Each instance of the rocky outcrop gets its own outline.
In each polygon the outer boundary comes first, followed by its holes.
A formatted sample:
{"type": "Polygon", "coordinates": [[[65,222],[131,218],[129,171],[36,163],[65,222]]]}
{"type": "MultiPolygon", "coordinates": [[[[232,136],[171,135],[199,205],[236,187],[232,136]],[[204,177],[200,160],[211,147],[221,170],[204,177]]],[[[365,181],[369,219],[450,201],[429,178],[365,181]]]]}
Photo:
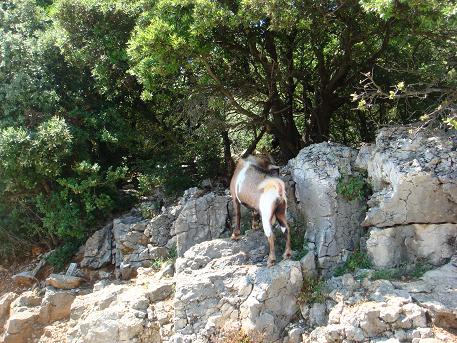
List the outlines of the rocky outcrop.
{"type": "MultiPolygon", "coordinates": [[[[322,311],[313,313],[309,311],[308,323],[321,323],[315,327],[310,327],[304,335],[303,342],[320,342],[324,343],[349,342],[396,342],[422,342],[422,339],[435,338],[437,342],[449,341],[454,336],[440,337],[445,340],[437,339],[433,326],[438,324],[437,318],[430,321],[432,313],[429,306],[417,300],[415,294],[402,287],[387,280],[370,281],[366,278],[362,281],[355,280],[352,275],[348,274],[341,277],[330,279],[327,283],[328,294],[323,309],[327,314],[324,324],[316,318],[322,315],[322,311]]],[[[455,293],[452,298],[457,299],[455,293]]]]}
{"type": "Polygon", "coordinates": [[[209,193],[202,196],[198,196],[198,189],[191,189],[187,191],[190,196],[185,197],[186,201],[181,212],[174,225],[174,229],[177,240],[177,252],[178,256],[183,256],[185,252],[195,244],[217,238],[228,236],[230,219],[229,214],[230,198],[226,195],[217,195],[214,193],[209,193]]]}
{"type": "Polygon", "coordinates": [[[414,301],[427,310],[435,326],[457,330],[457,296],[455,289],[457,282],[457,256],[454,256],[451,262],[437,269],[426,272],[420,279],[412,282],[394,282],[395,286],[409,292],[414,301]]]}
{"type": "Polygon", "coordinates": [[[457,137],[451,132],[447,133],[440,130],[418,130],[407,127],[383,128],[377,136],[375,145],[367,149],[371,150],[366,165],[367,171],[375,192],[370,201],[370,208],[363,223],[365,226],[388,227],[413,223],[457,223],[457,170],[454,166],[457,162],[457,137]]]}
{"type": "Polygon", "coordinates": [[[403,263],[413,263],[419,260],[427,262],[434,265],[441,265],[456,252],[457,224],[414,224],[383,229],[379,228],[374,228],[370,230],[369,237],[366,242],[367,251],[375,266],[381,268],[387,268],[399,265],[403,263]]]}
{"type": "MultiPolygon", "coordinates": [[[[196,188],[188,189],[175,205],[162,208],[162,212],[151,218],[146,219],[141,216],[139,211],[135,210],[121,217],[114,219],[113,223],[94,233],[86,243],[81,267],[87,269],[99,269],[113,263],[116,268],[116,277],[124,279],[128,279],[135,276],[136,270],[141,267],[149,267],[158,261],[166,259],[177,251],[178,255],[182,255],[190,247],[200,242],[228,235],[230,218],[229,213],[230,196],[217,194],[213,192],[206,192],[196,188]]],[[[149,212],[145,210],[146,203],[140,206],[143,212],[149,212]]]]}
{"type": "Polygon", "coordinates": [[[457,162],[457,138],[453,134],[438,130],[419,130],[406,127],[382,128],[376,139],[376,143],[361,149],[357,162],[359,166],[367,170],[369,179],[375,192],[368,203],[369,209],[362,225],[371,227],[367,241],[367,249],[376,267],[380,268],[397,266],[401,263],[414,262],[418,258],[434,265],[441,265],[456,251],[457,227],[457,170],[453,167],[457,162]]]}
{"type": "Polygon", "coordinates": [[[271,268],[266,267],[265,259],[268,252],[267,242],[262,232],[249,232],[237,242],[226,239],[220,239],[204,242],[194,246],[185,253],[183,258],[178,259],[177,266],[175,305],[175,328],[176,334],[173,338],[175,342],[185,339],[195,342],[211,342],[225,332],[239,330],[262,337],[263,341],[272,342],[280,338],[282,331],[299,309],[295,298],[300,291],[303,280],[299,261],[284,261],[271,268]]]}
{"type": "Polygon", "coordinates": [[[86,242],[84,250],[84,255],[83,259],[80,264],[81,268],[85,268],[98,269],[113,263],[113,255],[112,251],[113,247],[113,243],[112,222],[103,228],[95,232],[86,242]]]}
{"type": "Polygon", "coordinates": [[[71,316],[70,329],[68,333],[68,342],[126,342],[131,341],[143,333],[147,316],[147,311],[149,302],[144,293],[140,290],[136,288],[129,289],[126,285],[111,285],[83,297],[79,297],[72,306],[71,311],[71,316]]]}
{"type": "Polygon", "coordinates": [[[338,193],[337,188],[338,184],[345,176],[358,175],[354,169],[354,165],[357,155],[357,150],[334,143],[320,143],[302,149],[296,158],[289,161],[288,165],[295,185],[296,198],[298,202],[297,207],[298,214],[303,218],[306,229],[305,239],[308,243],[309,248],[317,258],[318,266],[323,274],[327,274],[338,264],[345,260],[358,244],[362,231],[360,224],[365,213],[364,199],[347,200],[343,195],[338,193]]]}

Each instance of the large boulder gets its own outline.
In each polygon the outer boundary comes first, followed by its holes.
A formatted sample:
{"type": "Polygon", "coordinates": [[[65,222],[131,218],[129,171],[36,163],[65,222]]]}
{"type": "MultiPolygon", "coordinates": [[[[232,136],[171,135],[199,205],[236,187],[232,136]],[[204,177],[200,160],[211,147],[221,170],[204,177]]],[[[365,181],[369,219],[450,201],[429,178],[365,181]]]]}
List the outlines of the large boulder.
{"type": "Polygon", "coordinates": [[[83,268],[85,267],[94,269],[98,269],[113,263],[113,241],[112,224],[110,224],[95,232],[87,241],[85,245],[84,254],[83,259],[80,264],[83,268]]]}
{"type": "Polygon", "coordinates": [[[409,292],[416,303],[428,310],[430,316],[434,325],[439,327],[443,327],[447,329],[457,330],[457,294],[455,290],[457,283],[457,254],[450,262],[437,269],[426,272],[420,279],[412,282],[395,282],[395,286],[409,292]]]}
{"type": "Polygon", "coordinates": [[[265,258],[268,253],[267,242],[262,232],[249,232],[237,242],[226,239],[218,239],[197,244],[188,250],[177,262],[175,305],[175,341],[182,339],[197,342],[210,342],[227,332],[241,329],[249,334],[261,336],[264,342],[275,341],[280,338],[285,327],[298,310],[296,296],[300,291],[303,280],[299,261],[284,261],[271,268],[265,267],[265,258]]]}
{"type": "Polygon", "coordinates": [[[41,324],[48,324],[60,320],[67,319],[70,317],[70,313],[71,305],[76,297],[77,292],[65,290],[57,290],[52,287],[48,287],[44,296],[42,300],[39,314],[38,321],[41,324]]]}
{"type": "Polygon", "coordinates": [[[408,127],[393,127],[380,130],[375,143],[362,148],[357,159],[358,166],[367,170],[374,193],[368,203],[369,209],[362,224],[371,228],[366,242],[367,250],[377,268],[392,267],[407,262],[415,262],[418,258],[434,265],[442,264],[455,253],[457,234],[457,168],[457,139],[454,133],[440,130],[420,130],[408,127]]]}
{"type": "Polygon", "coordinates": [[[298,215],[303,218],[306,229],[305,239],[317,258],[318,266],[322,270],[323,274],[327,274],[335,266],[345,260],[350,252],[354,250],[358,244],[362,231],[360,224],[365,214],[365,206],[364,199],[349,200],[337,191],[338,184],[347,176],[358,176],[354,166],[357,155],[357,150],[338,144],[332,143],[320,143],[308,147],[301,150],[295,159],[290,160],[288,166],[294,182],[296,197],[298,202],[297,207],[298,215]]]}
{"type": "Polygon", "coordinates": [[[394,267],[407,262],[413,263],[418,260],[427,260],[430,264],[437,265],[441,265],[454,254],[456,250],[457,224],[412,224],[410,225],[398,226],[390,228],[373,228],[370,232],[369,237],[366,242],[367,251],[375,266],[379,268],[385,268],[394,267]]]}
{"type": "Polygon", "coordinates": [[[183,256],[186,251],[193,246],[198,243],[205,241],[228,236],[230,216],[229,215],[230,197],[226,195],[219,195],[212,192],[201,196],[199,189],[189,189],[185,195],[185,202],[181,211],[174,225],[174,230],[177,240],[177,252],[178,256],[183,256]]]}
{"type": "Polygon", "coordinates": [[[363,226],[389,227],[414,223],[457,223],[457,167],[457,137],[454,132],[445,132],[441,130],[419,130],[406,127],[396,127],[381,129],[373,146],[365,148],[362,153],[370,157],[365,158],[367,171],[375,192],[370,200],[370,208],[363,223],[363,226]]]}
{"type": "MultiPolygon", "coordinates": [[[[434,326],[440,324],[439,320],[429,320],[431,314],[430,309],[425,303],[418,302],[411,290],[403,287],[401,283],[395,284],[386,280],[369,281],[367,278],[360,282],[351,275],[347,274],[341,277],[335,277],[327,281],[326,288],[328,292],[326,302],[322,305],[328,315],[325,321],[313,324],[309,321],[310,326],[303,337],[303,342],[309,343],[364,342],[422,342],[426,339],[436,338],[434,326]]],[[[436,342],[452,341],[453,334],[449,334],[445,341],[437,340],[436,342]]],[[[451,292],[450,283],[447,283],[447,291],[451,292]]],[[[453,301],[447,308],[448,310],[455,305],[453,301]]],[[[422,293],[417,288],[415,292],[422,293]]],[[[428,300],[432,302],[429,294],[428,300]]]]}

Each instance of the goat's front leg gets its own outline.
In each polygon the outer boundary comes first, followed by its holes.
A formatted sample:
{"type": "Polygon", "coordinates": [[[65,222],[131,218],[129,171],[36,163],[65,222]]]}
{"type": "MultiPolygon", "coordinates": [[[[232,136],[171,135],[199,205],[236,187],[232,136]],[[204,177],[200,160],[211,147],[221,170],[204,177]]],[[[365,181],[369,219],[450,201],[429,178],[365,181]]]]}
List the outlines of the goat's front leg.
{"type": "Polygon", "coordinates": [[[234,240],[238,240],[240,236],[241,232],[241,226],[240,222],[241,218],[240,208],[240,204],[237,200],[236,198],[232,200],[234,213],[235,221],[235,226],[233,230],[231,238],[234,240]]]}
{"type": "Polygon", "coordinates": [[[260,216],[257,210],[252,210],[252,214],[251,227],[254,230],[258,230],[260,227],[260,216]]]}

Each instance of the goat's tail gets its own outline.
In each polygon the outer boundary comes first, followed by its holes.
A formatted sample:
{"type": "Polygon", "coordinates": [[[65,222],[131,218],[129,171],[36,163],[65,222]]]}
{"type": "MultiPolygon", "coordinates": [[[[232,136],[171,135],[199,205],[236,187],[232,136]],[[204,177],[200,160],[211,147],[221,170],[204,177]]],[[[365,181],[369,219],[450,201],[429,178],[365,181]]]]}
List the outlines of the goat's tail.
{"type": "Polygon", "coordinates": [[[263,182],[262,181],[258,187],[258,189],[263,191],[263,193],[265,193],[271,190],[275,190],[277,194],[277,200],[281,202],[287,202],[287,200],[284,181],[280,180],[282,179],[270,177],[272,178],[266,178],[263,182]]]}
{"type": "MultiPolygon", "coordinates": [[[[262,190],[259,203],[259,210],[261,215],[262,223],[266,236],[269,237],[272,235],[272,226],[276,219],[276,213],[279,207],[283,207],[285,208],[287,203],[285,190],[285,186],[283,181],[277,178],[268,178],[260,184],[258,188],[262,190]]],[[[284,233],[285,229],[281,223],[281,227],[284,233]]]]}

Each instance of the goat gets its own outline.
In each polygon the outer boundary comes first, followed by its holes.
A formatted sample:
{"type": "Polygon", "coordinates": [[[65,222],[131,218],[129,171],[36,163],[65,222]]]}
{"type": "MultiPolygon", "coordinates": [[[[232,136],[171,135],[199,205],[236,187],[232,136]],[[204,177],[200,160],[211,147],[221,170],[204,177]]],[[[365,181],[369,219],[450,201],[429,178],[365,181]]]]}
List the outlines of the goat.
{"type": "Polygon", "coordinates": [[[240,225],[240,206],[241,204],[259,213],[261,218],[264,232],[268,239],[269,245],[269,249],[268,266],[272,266],[276,261],[274,246],[274,235],[272,227],[277,219],[284,234],[287,230],[286,248],[283,257],[289,259],[291,255],[290,238],[290,229],[287,223],[286,217],[287,203],[284,182],[279,178],[270,176],[271,171],[280,167],[273,165],[271,159],[263,157],[251,155],[244,159],[240,159],[237,164],[230,183],[230,189],[233,205],[236,224],[233,230],[232,239],[237,240],[241,234],[240,225]]]}

